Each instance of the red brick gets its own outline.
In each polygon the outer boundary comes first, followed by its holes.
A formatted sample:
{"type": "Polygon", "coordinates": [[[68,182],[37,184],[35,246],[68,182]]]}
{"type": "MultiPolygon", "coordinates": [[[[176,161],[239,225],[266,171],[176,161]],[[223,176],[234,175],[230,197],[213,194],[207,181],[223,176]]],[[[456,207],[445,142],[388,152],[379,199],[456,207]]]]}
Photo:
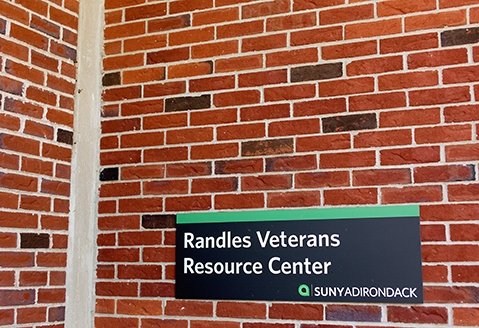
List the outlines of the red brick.
{"type": "Polygon", "coordinates": [[[157,181],[147,181],[143,182],[143,194],[148,195],[176,194],[184,194],[188,193],[188,180],[159,180],[157,181]]]}
{"type": "Polygon", "coordinates": [[[456,241],[478,241],[479,239],[479,228],[477,225],[469,224],[453,224],[455,225],[451,225],[451,240],[456,241]]]}
{"type": "Polygon", "coordinates": [[[156,129],[176,127],[187,127],[187,113],[173,113],[171,114],[166,114],[154,116],[148,116],[143,118],[143,129],[149,130],[150,129],[156,129]]]}
{"type": "Polygon", "coordinates": [[[374,91],[374,79],[369,77],[365,78],[358,78],[326,82],[319,82],[319,95],[322,97],[326,97],[333,96],[354,94],[371,92],[374,91]]]}
{"type": "Polygon", "coordinates": [[[237,53],[239,52],[239,48],[238,41],[229,41],[201,44],[192,46],[192,58],[208,58],[227,55],[237,53]]]}
{"type": "Polygon", "coordinates": [[[94,321],[95,327],[100,328],[107,328],[112,326],[113,325],[118,328],[125,328],[138,327],[138,325],[139,319],[135,318],[125,318],[105,317],[95,317],[94,321]]]}
{"type": "Polygon", "coordinates": [[[454,320],[454,324],[460,326],[475,326],[479,325],[479,308],[454,308],[453,310],[454,320]]]}
{"type": "Polygon", "coordinates": [[[141,324],[142,324],[141,328],[154,328],[158,327],[167,328],[187,328],[188,326],[188,321],[184,320],[152,319],[142,319],[141,324]]]}
{"type": "Polygon", "coordinates": [[[301,85],[296,85],[280,87],[265,88],[264,93],[265,101],[267,102],[276,101],[280,101],[298,99],[304,99],[311,98],[315,97],[316,93],[316,86],[313,84],[303,84],[301,85]]]}
{"type": "Polygon", "coordinates": [[[215,106],[220,107],[224,107],[242,105],[258,103],[260,99],[260,95],[259,91],[255,90],[247,90],[243,91],[235,91],[223,93],[215,94],[213,100],[215,106]]]}
{"type": "Polygon", "coordinates": [[[275,31],[295,29],[314,26],[316,25],[316,15],[313,11],[308,13],[292,14],[285,16],[270,18],[268,18],[266,22],[266,31],[275,31]]]}
{"type": "Polygon", "coordinates": [[[346,149],[351,147],[351,138],[349,134],[336,134],[332,135],[326,135],[307,137],[300,137],[296,139],[296,152],[312,151],[319,150],[319,151],[330,150],[346,149]]]}
{"type": "Polygon", "coordinates": [[[207,9],[213,7],[213,1],[211,0],[198,0],[194,2],[193,2],[186,0],[178,0],[180,1],[176,1],[169,4],[169,12],[170,14],[177,13],[195,11],[193,10],[207,9]]]}
{"type": "Polygon", "coordinates": [[[248,139],[265,137],[266,135],[265,128],[265,124],[261,123],[253,123],[249,124],[239,124],[223,126],[217,128],[217,139],[221,140],[248,139]]]}
{"type": "Polygon", "coordinates": [[[381,164],[384,165],[396,165],[405,164],[424,163],[428,163],[439,162],[440,158],[439,147],[431,146],[423,146],[425,147],[407,148],[395,149],[383,150],[380,152],[381,164]]]}
{"type": "Polygon", "coordinates": [[[381,112],[379,121],[381,127],[391,127],[408,126],[423,125],[438,124],[440,121],[440,112],[439,108],[435,108],[425,109],[417,108],[419,109],[414,109],[395,111],[381,112]]]}
{"type": "Polygon", "coordinates": [[[239,77],[239,86],[242,87],[261,86],[271,84],[287,83],[287,70],[274,70],[272,71],[264,71],[256,73],[241,74],[239,77]]]}
{"type": "Polygon", "coordinates": [[[346,112],[346,102],[344,98],[336,98],[334,99],[311,100],[302,102],[295,102],[293,106],[294,115],[295,117],[308,116],[327,114],[342,112],[346,112]]]}
{"type": "Polygon", "coordinates": [[[197,179],[193,180],[191,187],[191,193],[208,193],[221,192],[236,191],[238,188],[238,182],[236,178],[212,178],[208,179],[197,179]]]}
{"type": "Polygon", "coordinates": [[[388,321],[393,322],[423,323],[438,324],[446,324],[448,321],[448,314],[446,308],[438,307],[420,307],[416,306],[410,307],[388,307],[388,321]]]}
{"type": "Polygon", "coordinates": [[[392,1],[382,2],[378,4],[378,12],[379,16],[384,16],[403,15],[408,13],[412,13],[426,11],[436,9],[436,1],[432,0],[394,0],[392,1]]]}
{"type": "Polygon", "coordinates": [[[320,11],[320,21],[321,25],[335,24],[345,22],[352,21],[356,21],[373,18],[374,16],[374,6],[371,4],[365,4],[367,5],[353,6],[346,7],[344,8],[332,9],[320,11]]]}
{"type": "Polygon", "coordinates": [[[412,135],[411,130],[406,129],[402,130],[381,131],[369,132],[361,132],[354,136],[354,148],[363,148],[380,147],[400,145],[408,145],[412,143],[412,135]]]}
{"type": "Polygon", "coordinates": [[[464,63],[467,63],[468,59],[466,49],[446,49],[446,50],[423,52],[423,53],[410,54],[408,57],[408,68],[413,69],[424,67],[431,67],[452,65],[464,63]]]}
{"type": "Polygon", "coordinates": [[[117,301],[117,313],[121,314],[134,315],[145,315],[149,316],[156,315],[163,315],[162,300],[148,300],[126,299],[122,299],[117,301]]]}
{"type": "Polygon", "coordinates": [[[217,316],[221,317],[236,318],[247,318],[262,319],[266,318],[266,304],[247,302],[232,302],[222,301],[217,303],[216,312],[217,316]]]}
{"type": "Polygon", "coordinates": [[[376,162],[376,156],[374,151],[365,151],[361,152],[340,152],[328,154],[320,154],[320,168],[338,168],[359,167],[363,167],[374,166],[376,162]]]}
{"type": "Polygon", "coordinates": [[[350,24],[345,26],[345,35],[346,39],[362,38],[400,33],[402,30],[402,24],[401,19],[391,19],[389,20],[377,21],[371,22],[354,24],[350,24]]]}
{"type": "Polygon", "coordinates": [[[382,188],[382,203],[387,204],[410,203],[418,203],[437,202],[442,200],[442,186],[414,186],[412,187],[390,188],[382,188]]]}
{"type": "Polygon", "coordinates": [[[288,12],[290,9],[290,0],[274,0],[269,2],[246,5],[242,7],[242,18],[244,19],[256,17],[260,17],[272,15],[282,13],[288,12]]]}
{"type": "Polygon", "coordinates": [[[349,186],[349,173],[345,171],[323,171],[325,172],[300,173],[296,174],[295,179],[295,187],[299,189],[304,188],[321,188],[328,187],[349,186]]]}
{"type": "Polygon", "coordinates": [[[317,119],[303,119],[305,120],[284,121],[274,122],[269,125],[268,132],[268,136],[280,136],[293,135],[308,134],[319,133],[320,129],[319,120],[317,119]]]}
{"type": "Polygon", "coordinates": [[[379,86],[379,90],[383,91],[386,90],[393,90],[413,88],[417,87],[434,86],[438,84],[438,73],[435,71],[427,71],[425,72],[413,72],[406,73],[386,75],[380,76],[378,80],[379,86]]]}
{"type": "Polygon", "coordinates": [[[451,146],[446,146],[446,160],[449,162],[462,161],[475,160],[479,159],[479,145],[475,144],[467,144],[463,145],[451,146]]]}
{"type": "Polygon", "coordinates": [[[327,205],[347,205],[370,204],[377,204],[378,200],[377,201],[378,194],[377,189],[373,188],[359,188],[357,189],[329,189],[324,191],[324,203],[327,205]]]}
{"type": "Polygon", "coordinates": [[[239,71],[258,68],[262,67],[263,63],[263,56],[259,55],[251,55],[249,56],[236,57],[225,59],[220,59],[215,61],[215,72],[224,72],[239,71]]]}
{"type": "Polygon", "coordinates": [[[405,18],[405,30],[406,32],[419,30],[423,30],[448,27],[449,28],[453,26],[465,25],[467,19],[465,10],[459,10],[457,11],[453,11],[434,13],[413,16],[405,18]]]}
{"type": "Polygon", "coordinates": [[[438,37],[436,33],[425,34],[408,36],[403,36],[385,39],[380,41],[380,53],[384,54],[391,53],[410,51],[421,50],[428,49],[437,48],[439,44],[438,37]]]}
{"type": "Polygon", "coordinates": [[[394,56],[386,57],[382,56],[384,57],[369,59],[359,60],[353,61],[346,66],[348,75],[364,75],[378,73],[388,72],[402,70],[403,68],[403,61],[401,56],[394,56]]]}
{"type": "Polygon", "coordinates": [[[479,266],[475,265],[459,265],[455,266],[452,266],[452,278],[454,282],[475,282],[479,281],[479,266]]]}
{"type": "MultiPolygon", "coordinates": [[[[197,92],[215,90],[229,89],[233,89],[235,85],[235,81],[234,76],[221,76],[223,77],[202,78],[191,80],[189,82],[190,90],[193,92],[197,92]]],[[[195,114],[198,115],[197,113],[191,113],[191,115],[195,114]]]]}
{"type": "Polygon", "coordinates": [[[260,208],[264,206],[264,194],[254,193],[248,194],[247,192],[242,194],[228,195],[216,195],[214,198],[214,209],[228,209],[251,208],[260,208]]]}
{"type": "Polygon", "coordinates": [[[398,184],[407,184],[411,182],[411,174],[409,169],[378,169],[376,170],[369,170],[353,171],[353,185],[358,186],[383,185],[398,184]]]}
{"type": "Polygon", "coordinates": [[[381,93],[369,94],[358,96],[353,96],[349,98],[349,107],[350,111],[358,111],[380,109],[397,108],[406,106],[406,96],[404,92],[395,92],[391,93],[381,93]]]}
{"type": "MultiPolygon", "coordinates": [[[[188,149],[185,147],[174,147],[170,148],[148,149],[144,151],[144,162],[168,162],[182,160],[186,160],[188,156],[188,149]]],[[[137,164],[140,161],[136,161],[137,164]]]]}
{"type": "Polygon", "coordinates": [[[213,313],[213,304],[210,302],[193,301],[175,300],[170,300],[166,302],[165,313],[167,315],[180,316],[184,316],[211,317],[213,313]]]}
{"type": "Polygon", "coordinates": [[[215,174],[222,174],[243,173],[256,173],[263,172],[263,159],[246,159],[244,160],[238,160],[220,161],[216,161],[215,174]]]}
{"type": "Polygon", "coordinates": [[[281,118],[285,118],[290,116],[290,108],[289,104],[277,104],[273,105],[267,105],[251,107],[243,107],[240,111],[240,115],[241,121],[252,121],[270,119],[281,118]]]}
{"type": "Polygon", "coordinates": [[[199,176],[210,175],[212,170],[211,163],[207,162],[199,162],[195,163],[181,163],[167,164],[166,169],[166,177],[186,177],[199,176]]]}
{"type": "Polygon", "coordinates": [[[414,181],[418,183],[431,182],[441,182],[464,181],[473,180],[475,173],[473,167],[469,165],[445,165],[443,166],[430,166],[418,167],[414,169],[414,181]]]}
{"type": "Polygon", "coordinates": [[[191,25],[190,22],[190,15],[181,15],[179,16],[169,17],[151,20],[147,21],[148,27],[148,31],[149,33],[162,31],[166,31],[178,28],[183,28],[191,25]]]}
{"type": "Polygon", "coordinates": [[[320,195],[318,191],[297,191],[294,192],[269,193],[267,196],[267,206],[270,208],[295,207],[302,207],[319,206],[321,202],[320,195]]]}
{"type": "Polygon", "coordinates": [[[8,252],[4,251],[0,253],[1,257],[0,258],[0,266],[3,267],[13,268],[28,267],[33,267],[34,263],[34,253],[18,252],[8,252]]]}
{"type": "MultiPolygon", "coordinates": [[[[1,232],[0,233],[0,247],[5,248],[16,248],[17,246],[17,236],[15,233],[1,232]]],[[[5,193],[0,193],[2,194],[1,196],[3,197],[3,194],[5,194],[5,193]]],[[[15,196],[18,198],[18,197],[16,194],[15,196]]]]}
{"type": "Polygon", "coordinates": [[[148,18],[156,17],[165,15],[167,7],[166,3],[160,3],[154,4],[132,7],[125,10],[125,17],[126,21],[137,20],[148,18]]]}
{"type": "Polygon", "coordinates": [[[224,144],[219,144],[199,146],[193,146],[191,149],[191,159],[208,159],[223,158],[234,157],[238,156],[239,152],[239,145],[236,143],[222,143],[224,144]]]}
{"type": "Polygon", "coordinates": [[[119,212],[122,213],[151,212],[158,212],[162,210],[162,198],[141,198],[139,199],[121,199],[119,202],[119,212]]]}
{"type": "Polygon", "coordinates": [[[446,267],[442,265],[428,265],[422,267],[423,275],[423,280],[426,282],[447,282],[447,267],[446,267]]]}
{"type": "Polygon", "coordinates": [[[442,126],[427,128],[421,128],[415,130],[415,138],[416,142],[420,144],[427,143],[441,143],[461,141],[471,140],[472,136],[472,130],[470,125],[449,125],[447,126],[442,126]]]}
{"type": "Polygon", "coordinates": [[[242,190],[246,191],[261,190],[291,189],[292,185],[292,177],[289,175],[257,175],[259,176],[254,176],[242,177],[241,182],[242,190]]]}
{"type": "Polygon", "coordinates": [[[298,304],[274,303],[269,308],[269,317],[273,319],[285,319],[308,320],[323,320],[324,312],[323,305],[317,304],[298,304]]]}
{"type": "Polygon", "coordinates": [[[193,211],[208,210],[212,208],[211,202],[211,198],[208,194],[208,196],[192,196],[176,197],[172,197],[166,198],[165,204],[165,211],[193,211]]]}
{"type": "Polygon", "coordinates": [[[232,8],[220,9],[204,11],[197,13],[193,13],[193,26],[212,24],[217,23],[221,23],[229,21],[234,21],[239,19],[239,8],[232,8]]]}
{"type": "Polygon", "coordinates": [[[263,32],[264,26],[264,20],[254,20],[252,21],[243,22],[235,23],[231,24],[221,25],[217,27],[217,34],[218,38],[226,38],[237,37],[255,34],[259,34],[263,32]]]}
{"type": "Polygon", "coordinates": [[[214,28],[210,27],[205,28],[193,29],[187,31],[183,31],[175,32],[170,33],[168,38],[170,46],[203,42],[209,41],[214,39],[214,28]]]}
{"type": "Polygon", "coordinates": [[[19,324],[42,322],[46,321],[46,307],[33,307],[31,308],[21,308],[17,310],[17,317],[16,322],[19,324]]]}
{"type": "Polygon", "coordinates": [[[291,32],[291,44],[294,46],[299,46],[303,45],[321,43],[337,41],[342,40],[342,27],[338,26],[333,27],[325,27],[317,28],[309,30],[303,30],[296,32],[291,32]]]}
{"type": "Polygon", "coordinates": [[[146,31],[146,26],[145,22],[141,22],[125,23],[120,25],[110,26],[106,26],[104,34],[106,40],[119,39],[131,36],[143,35],[146,31]]]}
{"type": "MultiPolygon", "coordinates": [[[[137,296],[138,292],[138,283],[134,282],[96,282],[96,294],[99,296],[137,296]]],[[[130,325],[126,327],[131,327],[130,325]]]]}
{"type": "Polygon", "coordinates": [[[330,6],[340,5],[345,3],[345,0],[294,0],[294,5],[293,7],[295,11],[305,10],[310,9],[322,8],[330,6]]]}
{"type": "Polygon", "coordinates": [[[448,123],[457,122],[474,121],[479,120],[479,107],[476,105],[465,105],[463,106],[458,106],[446,107],[444,110],[445,121],[448,123]]]}
{"type": "Polygon", "coordinates": [[[122,168],[121,173],[121,180],[130,180],[146,178],[160,178],[164,177],[164,165],[146,165],[144,166],[127,166],[122,168]]]}
{"type": "Polygon", "coordinates": [[[478,81],[477,75],[479,72],[479,66],[470,66],[466,67],[453,68],[445,69],[443,73],[443,82],[447,84],[454,83],[469,82],[473,82],[478,81]]]}
{"type": "Polygon", "coordinates": [[[318,52],[316,48],[306,48],[304,49],[287,51],[283,51],[272,53],[268,53],[266,56],[266,63],[267,67],[278,66],[283,66],[293,64],[308,63],[312,63],[317,62],[318,58],[318,52]]]}
{"type": "Polygon", "coordinates": [[[427,225],[421,225],[420,233],[421,235],[421,241],[446,241],[446,230],[444,225],[435,225],[429,224],[427,225]]]}
{"type": "Polygon", "coordinates": [[[213,140],[213,128],[190,128],[188,129],[178,129],[171,131],[167,131],[166,138],[166,144],[180,144],[184,143],[191,144],[189,143],[207,142],[213,140]]]}
{"type": "Polygon", "coordinates": [[[468,184],[464,185],[452,185],[448,186],[448,197],[450,201],[472,201],[479,200],[479,184],[468,184]]]}
{"type": "Polygon", "coordinates": [[[101,165],[118,164],[132,163],[136,163],[140,162],[141,156],[141,152],[139,151],[114,151],[112,152],[105,152],[101,153],[100,157],[100,161],[101,165]]]}
{"type": "Polygon", "coordinates": [[[479,245],[469,245],[423,245],[422,248],[423,256],[423,260],[427,262],[454,262],[477,261],[479,258],[479,245]]]}

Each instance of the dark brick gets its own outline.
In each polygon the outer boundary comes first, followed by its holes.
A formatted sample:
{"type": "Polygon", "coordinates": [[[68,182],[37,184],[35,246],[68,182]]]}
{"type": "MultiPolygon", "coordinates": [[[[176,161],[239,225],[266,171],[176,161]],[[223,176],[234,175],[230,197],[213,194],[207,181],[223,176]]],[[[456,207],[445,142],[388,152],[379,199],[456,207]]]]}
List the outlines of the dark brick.
{"type": "Polygon", "coordinates": [[[64,321],[65,317],[65,308],[64,306],[62,307],[54,307],[49,309],[48,314],[48,321],[51,322],[64,321]]]}
{"type": "Polygon", "coordinates": [[[31,27],[36,30],[40,32],[44,33],[57,39],[59,39],[60,35],[60,27],[48,21],[37,16],[33,15],[30,24],[31,27]]]}
{"type": "Polygon", "coordinates": [[[103,78],[102,82],[103,86],[109,86],[120,85],[121,83],[121,76],[120,72],[114,72],[112,73],[108,73],[103,76],[103,78]]]}
{"type": "Polygon", "coordinates": [[[148,22],[148,30],[150,33],[153,32],[165,31],[173,29],[181,28],[191,26],[191,22],[190,15],[186,13],[186,15],[164,18],[153,20],[148,22]]]}
{"type": "Polygon", "coordinates": [[[63,143],[71,145],[73,144],[73,133],[74,132],[61,129],[58,129],[57,134],[57,141],[63,143]]]}
{"type": "Polygon", "coordinates": [[[329,64],[315,65],[291,68],[291,82],[295,82],[315,80],[321,80],[334,78],[343,76],[342,63],[331,63],[329,64]]]}
{"type": "Polygon", "coordinates": [[[381,322],[381,308],[374,306],[352,306],[332,305],[328,305],[326,309],[326,320],[337,321],[348,321],[377,322],[381,322]]]}
{"type": "Polygon", "coordinates": [[[117,167],[114,167],[110,168],[106,168],[100,171],[100,181],[115,181],[119,180],[119,168],[117,167]]]}
{"type": "Polygon", "coordinates": [[[0,306],[9,306],[24,305],[35,304],[35,291],[32,289],[28,290],[0,290],[0,306]]]}
{"type": "Polygon", "coordinates": [[[73,61],[76,62],[77,56],[77,51],[73,48],[63,44],[57,43],[59,42],[52,41],[51,50],[52,53],[73,61]]]}
{"type": "Polygon", "coordinates": [[[150,65],[160,63],[164,63],[185,60],[189,59],[190,55],[190,48],[178,48],[180,49],[166,50],[149,53],[147,55],[147,64],[150,65]]]}
{"type": "Polygon", "coordinates": [[[50,238],[49,234],[43,233],[39,234],[31,233],[21,233],[21,248],[49,248],[50,244],[50,238]]]}
{"type": "Polygon", "coordinates": [[[479,27],[474,28],[469,28],[453,30],[449,31],[445,31],[441,33],[441,43],[443,47],[459,45],[470,44],[479,42],[479,27]]]}
{"type": "Polygon", "coordinates": [[[251,141],[242,143],[242,156],[254,156],[267,155],[278,154],[293,153],[293,146],[294,140],[289,138],[287,139],[281,139],[258,141],[251,141]]]}
{"type": "Polygon", "coordinates": [[[6,21],[4,19],[0,19],[0,34],[5,34],[6,32],[6,21]]]}
{"type": "Polygon", "coordinates": [[[23,89],[23,83],[20,82],[9,78],[0,76],[0,91],[2,91],[13,94],[18,95],[22,95],[23,89]]]}
{"type": "Polygon", "coordinates": [[[182,111],[199,109],[203,109],[210,108],[211,104],[211,95],[200,95],[202,96],[190,97],[186,97],[172,98],[166,99],[165,104],[165,111],[168,112],[182,111]]]}
{"type": "Polygon", "coordinates": [[[143,215],[142,218],[142,227],[146,229],[158,229],[171,228],[175,228],[176,220],[176,215],[143,215]]]}
{"type": "Polygon", "coordinates": [[[357,130],[372,129],[377,127],[376,114],[360,114],[356,115],[340,116],[324,118],[322,120],[323,132],[336,132],[357,130]]]}

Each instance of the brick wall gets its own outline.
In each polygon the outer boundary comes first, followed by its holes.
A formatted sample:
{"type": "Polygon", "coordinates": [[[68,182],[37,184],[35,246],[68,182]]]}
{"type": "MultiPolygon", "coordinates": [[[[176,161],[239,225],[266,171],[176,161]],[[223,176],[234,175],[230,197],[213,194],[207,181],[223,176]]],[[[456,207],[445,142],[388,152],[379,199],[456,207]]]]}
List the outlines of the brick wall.
{"type": "Polygon", "coordinates": [[[70,163],[72,136],[78,5],[78,0],[1,0],[0,5],[0,325],[19,327],[61,327],[64,319],[65,284],[65,274],[70,184],[70,163]]]}
{"type": "Polygon", "coordinates": [[[379,1],[343,0],[178,0],[174,1],[106,0],[104,78],[104,107],[102,113],[101,174],[96,326],[101,327],[269,328],[370,327],[442,327],[479,325],[479,185],[478,181],[479,63],[479,2],[475,0],[401,0],[379,1]],[[219,210],[389,204],[419,203],[421,208],[425,295],[425,304],[416,306],[358,305],[207,301],[174,300],[174,219],[177,212],[219,210]]]}

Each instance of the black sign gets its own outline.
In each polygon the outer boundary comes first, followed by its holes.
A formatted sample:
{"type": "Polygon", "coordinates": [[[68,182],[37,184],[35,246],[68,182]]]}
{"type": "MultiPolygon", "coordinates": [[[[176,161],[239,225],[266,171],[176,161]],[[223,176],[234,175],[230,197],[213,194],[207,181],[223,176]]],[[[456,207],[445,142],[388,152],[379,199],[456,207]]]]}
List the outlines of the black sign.
{"type": "Polygon", "coordinates": [[[423,301],[419,223],[419,210],[417,206],[389,206],[331,209],[185,214],[178,215],[176,245],[176,297],[182,299],[212,299],[337,302],[392,303],[419,303],[423,301]]]}

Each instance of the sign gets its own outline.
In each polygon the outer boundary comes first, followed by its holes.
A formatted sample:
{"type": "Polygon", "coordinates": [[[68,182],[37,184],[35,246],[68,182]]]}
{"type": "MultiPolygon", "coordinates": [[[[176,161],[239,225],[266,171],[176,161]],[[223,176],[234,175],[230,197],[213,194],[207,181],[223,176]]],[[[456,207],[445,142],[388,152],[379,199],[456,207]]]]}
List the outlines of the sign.
{"type": "Polygon", "coordinates": [[[316,209],[203,213],[187,213],[177,215],[176,252],[176,297],[182,299],[207,299],[342,302],[389,303],[423,303],[419,223],[419,206],[383,206],[316,209]]]}

